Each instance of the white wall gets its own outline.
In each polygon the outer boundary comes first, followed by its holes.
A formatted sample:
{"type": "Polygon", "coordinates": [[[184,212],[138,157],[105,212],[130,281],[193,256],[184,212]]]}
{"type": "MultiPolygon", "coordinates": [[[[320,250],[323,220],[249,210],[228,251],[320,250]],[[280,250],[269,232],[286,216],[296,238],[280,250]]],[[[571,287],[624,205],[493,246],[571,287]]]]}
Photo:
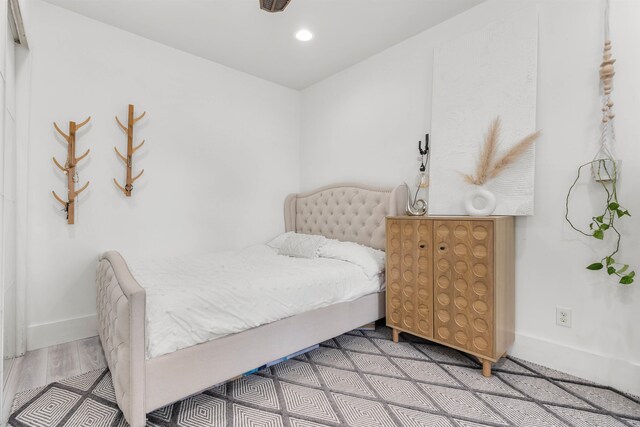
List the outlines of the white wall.
{"type": "MultiPolygon", "coordinates": [[[[430,125],[433,48],[442,42],[482,27],[491,21],[537,3],[539,14],[539,58],[537,124],[544,132],[536,147],[536,169],[535,216],[517,219],[517,340],[511,354],[587,378],[640,394],[640,284],[624,287],[598,273],[589,272],[583,267],[602,256],[592,239],[582,239],[569,229],[563,220],[565,195],[580,162],[586,162],[595,154],[599,137],[598,67],[601,61],[603,30],[603,1],[516,1],[492,0],[472,9],[304,90],[302,98],[301,189],[306,190],[332,181],[353,180],[384,185],[394,185],[404,180],[411,182],[416,171],[417,140],[423,138],[430,125]],[[573,309],[573,327],[569,329],[554,325],[556,305],[573,309]]],[[[635,216],[640,215],[640,197],[632,185],[640,182],[640,169],[634,164],[640,155],[640,122],[637,117],[640,94],[640,58],[637,53],[640,30],[635,21],[640,14],[640,2],[612,0],[611,20],[614,54],[617,59],[614,97],[617,113],[617,155],[625,161],[620,190],[620,200],[635,216]]],[[[640,270],[640,223],[633,217],[623,221],[624,240],[621,257],[640,270]]],[[[587,195],[587,187],[598,190],[593,184],[581,185],[582,197],[576,198],[574,212],[588,214],[600,208],[601,200],[592,193],[587,195]]]]}
{"type": "Polygon", "coordinates": [[[116,29],[37,0],[27,3],[31,65],[28,164],[28,231],[26,260],[28,348],[32,349],[95,334],[95,267],[100,252],[116,249],[126,254],[157,256],[194,253],[242,246],[267,240],[283,230],[283,202],[286,195],[299,189],[299,93],[116,29]],[[90,115],[94,118],[77,139],[78,156],[91,147],[91,155],[79,164],[81,186],[88,179],[91,186],[79,197],[75,225],[67,225],[60,206],[50,194],[66,195],[64,175],[51,163],[52,155],[64,163],[66,147],[51,126],[54,120],[65,130],[69,120],[81,121],[90,115]],[[124,180],[125,169],[112,148],[126,149],[126,138],[115,122],[114,114],[125,120],[129,102],[148,114],[136,127],[136,140],[147,139],[144,147],[134,158],[134,171],[146,170],[135,186],[132,198],[126,199],[114,185],[112,179],[124,180]]]}

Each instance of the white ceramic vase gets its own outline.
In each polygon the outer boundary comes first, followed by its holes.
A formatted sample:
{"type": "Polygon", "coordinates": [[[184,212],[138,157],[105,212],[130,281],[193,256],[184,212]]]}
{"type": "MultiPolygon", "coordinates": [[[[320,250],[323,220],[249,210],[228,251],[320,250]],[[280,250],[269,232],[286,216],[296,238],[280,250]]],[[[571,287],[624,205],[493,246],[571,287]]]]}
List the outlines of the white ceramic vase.
{"type": "Polygon", "coordinates": [[[468,214],[474,216],[483,216],[490,215],[494,212],[497,203],[495,195],[490,191],[481,187],[477,187],[465,194],[464,205],[465,209],[468,214]]]}

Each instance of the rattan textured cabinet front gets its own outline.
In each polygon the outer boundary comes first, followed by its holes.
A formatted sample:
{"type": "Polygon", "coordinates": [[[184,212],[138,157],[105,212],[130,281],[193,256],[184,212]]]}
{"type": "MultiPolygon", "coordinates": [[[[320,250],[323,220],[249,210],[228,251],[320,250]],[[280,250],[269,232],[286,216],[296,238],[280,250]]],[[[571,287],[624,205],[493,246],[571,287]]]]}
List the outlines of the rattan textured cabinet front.
{"type": "Polygon", "coordinates": [[[433,276],[431,272],[433,261],[432,232],[432,221],[404,221],[400,219],[387,219],[387,306],[387,325],[430,339],[433,335],[433,276]]]}
{"type": "Polygon", "coordinates": [[[393,328],[395,342],[402,331],[475,355],[482,363],[484,375],[490,375],[491,364],[503,356],[514,340],[514,306],[515,302],[514,265],[514,222],[512,217],[388,217],[386,225],[387,247],[387,325],[393,328]]]}

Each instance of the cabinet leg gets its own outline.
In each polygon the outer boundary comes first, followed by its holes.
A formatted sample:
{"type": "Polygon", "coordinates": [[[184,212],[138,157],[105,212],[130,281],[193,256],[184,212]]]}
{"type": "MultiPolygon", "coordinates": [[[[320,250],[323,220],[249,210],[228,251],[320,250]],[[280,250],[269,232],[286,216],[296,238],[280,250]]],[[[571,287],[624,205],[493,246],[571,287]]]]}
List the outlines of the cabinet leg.
{"type": "Polygon", "coordinates": [[[491,377],[491,371],[492,365],[491,367],[491,362],[487,360],[483,360],[482,363],[482,370],[483,376],[487,377],[491,377]]]}
{"type": "Polygon", "coordinates": [[[400,331],[399,330],[394,328],[392,331],[393,331],[393,341],[394,343],[398,343],[399,341],[399,335],[400,331]]]}

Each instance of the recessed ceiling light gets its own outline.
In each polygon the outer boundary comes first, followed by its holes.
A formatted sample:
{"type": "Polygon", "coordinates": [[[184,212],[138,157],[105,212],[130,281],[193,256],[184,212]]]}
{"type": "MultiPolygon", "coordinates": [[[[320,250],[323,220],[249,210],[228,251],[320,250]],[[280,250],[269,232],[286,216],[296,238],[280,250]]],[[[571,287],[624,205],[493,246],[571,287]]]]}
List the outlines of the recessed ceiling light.
{"type": "Polygon", "coordinates": [[[310,40],[313,38],[313,34],[308,30],[304,29],[298,31],[295,35],[295,36],[298,40],[303,41],[305,42],[310,40]]]}

